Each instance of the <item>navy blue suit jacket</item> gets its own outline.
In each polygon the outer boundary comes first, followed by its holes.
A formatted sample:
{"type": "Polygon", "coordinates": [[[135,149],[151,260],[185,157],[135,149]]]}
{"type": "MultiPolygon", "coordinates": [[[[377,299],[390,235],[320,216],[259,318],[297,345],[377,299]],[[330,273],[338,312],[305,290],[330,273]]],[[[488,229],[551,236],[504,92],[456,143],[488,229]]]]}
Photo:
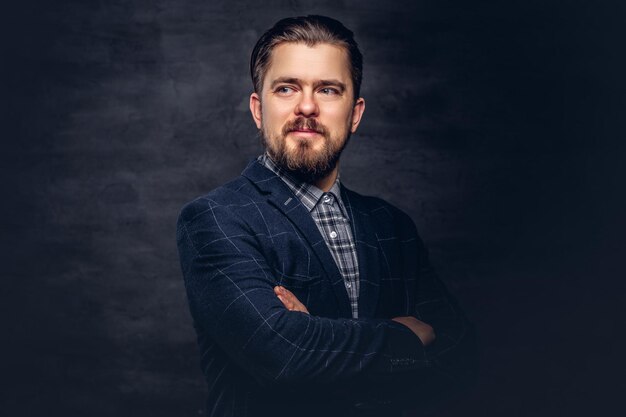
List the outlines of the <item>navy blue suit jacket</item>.
{"type": "Polygon", "coordinates": [[[392,396],[388,391],[408,393],[429,382],[433,375],[454,375],[466,352],[471,332],[467,321],[441,282],[432,271],[425,249],[409,216],[383,200],[358,194],[341,185],[341,196],[347,210],[357,249],[360,285],[359,319],[352,319],[348,297],[339,271],[310,214],[281,179],[254,159],[239,177],[188,204],[182,210],[178,221],[177,238],[185,285],[201,352],[201,365],[209,387],[207,406],[209,416],[321,415],[349,415],[353,409],[373,404],[389,404],[392,396]],[[437,338],[427,349],[407,327],[388,319],[409,315],[433,325],[437,338]],[[280,284],[291,290],[308,308],[310,315],[288,311],[274,294],[273,287],[280,284]]]}

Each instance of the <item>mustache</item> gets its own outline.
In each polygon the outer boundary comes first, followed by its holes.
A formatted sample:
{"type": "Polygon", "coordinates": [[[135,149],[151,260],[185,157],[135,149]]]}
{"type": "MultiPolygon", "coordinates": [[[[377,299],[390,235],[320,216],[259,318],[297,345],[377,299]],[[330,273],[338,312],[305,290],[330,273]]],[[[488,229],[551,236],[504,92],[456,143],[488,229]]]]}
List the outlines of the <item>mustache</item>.
{"type": "Polygon", "coordinates": [[[328,133],[327,128],[322,124],[318,122],[314,119],[306,118],[300,116],[292,121],[286,123],[283,128],[283,136],[287,135],[289,132],[299,130],[311,130],[316,132],[326,137],[328,133]]]}

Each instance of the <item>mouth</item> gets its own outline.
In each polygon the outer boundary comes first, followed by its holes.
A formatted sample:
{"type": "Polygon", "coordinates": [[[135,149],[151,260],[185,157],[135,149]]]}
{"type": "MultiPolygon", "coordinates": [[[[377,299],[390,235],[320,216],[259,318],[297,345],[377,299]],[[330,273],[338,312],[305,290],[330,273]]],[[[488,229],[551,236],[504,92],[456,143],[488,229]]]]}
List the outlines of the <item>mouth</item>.
{"type": "Polygon", "coordinates": [[[289,133],[295,133],[299,135],[311,136],[321,134],[321,133],[315,130],[311,129],[293,129],[295,130],[290,130],[289,133]]]}

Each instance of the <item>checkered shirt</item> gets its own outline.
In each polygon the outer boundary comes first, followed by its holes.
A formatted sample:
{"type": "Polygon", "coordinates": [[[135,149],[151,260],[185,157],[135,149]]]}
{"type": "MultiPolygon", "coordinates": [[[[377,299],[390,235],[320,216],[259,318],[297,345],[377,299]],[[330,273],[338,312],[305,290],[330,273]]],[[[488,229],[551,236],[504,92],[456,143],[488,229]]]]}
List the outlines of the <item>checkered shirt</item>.
{"type": "Polygon", "coordinates": [[[343,278],[350,303],[353,318],[358,318],[359,274],[356,248],[350,225],[350,220],[341,198],[339,176],[329,191],[325,192],[314,185],[299,181],[276,165],[266,152],[258,157],[260,163],[275,173],[283,180],[310,213],[315,223],[326,243],[332,255],[343,278]]]}

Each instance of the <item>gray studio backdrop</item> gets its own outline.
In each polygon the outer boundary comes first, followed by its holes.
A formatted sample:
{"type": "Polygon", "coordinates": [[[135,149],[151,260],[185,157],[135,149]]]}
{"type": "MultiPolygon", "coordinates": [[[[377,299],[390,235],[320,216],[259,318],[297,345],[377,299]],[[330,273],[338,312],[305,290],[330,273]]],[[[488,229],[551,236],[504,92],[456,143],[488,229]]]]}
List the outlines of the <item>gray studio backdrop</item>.
{"type": "Polygon", "coordinates": [[[176,216],[184,203],[235,177],[262,150],[247,106],[251,87],[247,65],[251,49],[261,33],[281,17],[313,13],[333,15],[354,30],[366,59],[362,93],[367,103],[363,123],[342,157],[342,181],[356,191],[385,198],[411,214],[429,248],[437,270],[478,326],[483,356],[481,376],[470,395],[434,415],[523,416],[576,415],[608,404],[600,401],[590,404],[585,396],[604,396],[604,388],[588,388],[588,379],[610,380],[610,367],[595,366],[617,354],[608,348],[601,357],[586,355],[589,341],[615,332],[615,294],[605,285],[601,291],[587,279],[607,277],[593,267],[612,242],[603,241],[611,214],[600,200],[617,189],[600,178],[611,164],[612,153],[600,143],[615,115],[609,107],[619,67],[605,65],[612,50],[603,31],[613,21],[609,7],[568,8],[547,2],[307,1],[60,1],[16,7],[7,38],[13,65],[7,76],[7,126],[2,164],[3,206],[3,330],[4,374],[10,377],[1,397],[8,416],[202,416],[205,388],[174,242],[176,216]]]}

